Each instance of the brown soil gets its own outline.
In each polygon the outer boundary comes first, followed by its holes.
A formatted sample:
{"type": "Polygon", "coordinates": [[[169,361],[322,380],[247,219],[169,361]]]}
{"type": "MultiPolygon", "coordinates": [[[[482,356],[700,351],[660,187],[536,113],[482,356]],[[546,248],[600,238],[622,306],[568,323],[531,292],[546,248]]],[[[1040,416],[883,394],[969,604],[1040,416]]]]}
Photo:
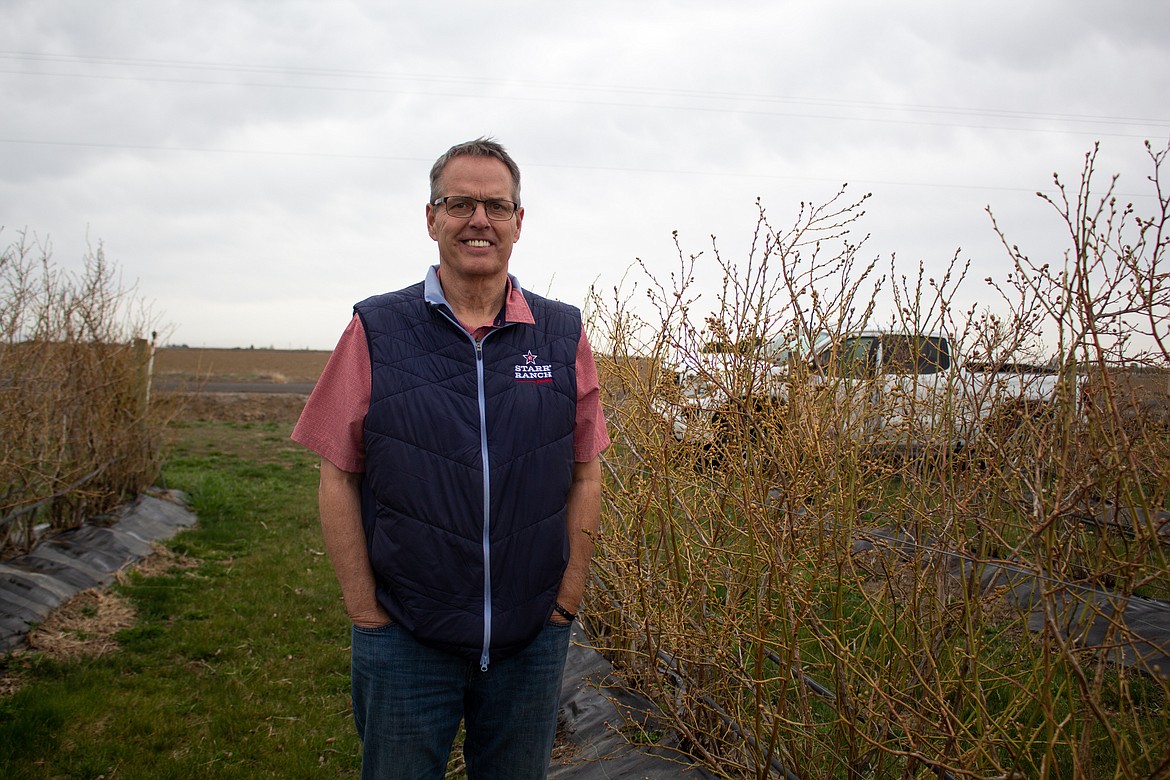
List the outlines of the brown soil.
{"type": "Polygon", "coordinates": [[[183,379],[229,379],[284,383],[313,383],[318,379],[331,353],[327,351],[252,349],[203,349],[171,347],[156,349],[153,368],[156,377],[183,379]]]}
{"type": "Polygon", "coordinates": [[[329,358],[331,352],[258,349],[198,349],[169,347],[156,350],[154,364],[155,378],[191,384],[195,392],[159,392],[156,397],[164,416],[180,421],[226,421],[243,423],[266,422],[295,423],[307,399],[307,394],[297,393],[198,392],[201,383],[214,381],[218,382],[255,383],[270,385],[315,383],[329,358]]]}

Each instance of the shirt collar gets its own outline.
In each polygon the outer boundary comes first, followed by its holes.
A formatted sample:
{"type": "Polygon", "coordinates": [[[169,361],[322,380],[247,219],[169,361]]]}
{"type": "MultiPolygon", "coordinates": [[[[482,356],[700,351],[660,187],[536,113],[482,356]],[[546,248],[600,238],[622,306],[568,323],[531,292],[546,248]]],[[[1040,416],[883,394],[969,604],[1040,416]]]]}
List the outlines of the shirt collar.
{"type": "MultiPolygon", "coordinates": [[[[498,318],[494,325],[499,326],[510,323],[534,324],[534,319],[518,279],[513,275],[509,273],[507,277],[507,286],[505,302],[502,318],[498,318]]],[[[451,309],[444,295],[439,278],[439,265],[434,265],[429,268],[424,284],[424,300],[431,305],[441,305],[451,309]]]]}

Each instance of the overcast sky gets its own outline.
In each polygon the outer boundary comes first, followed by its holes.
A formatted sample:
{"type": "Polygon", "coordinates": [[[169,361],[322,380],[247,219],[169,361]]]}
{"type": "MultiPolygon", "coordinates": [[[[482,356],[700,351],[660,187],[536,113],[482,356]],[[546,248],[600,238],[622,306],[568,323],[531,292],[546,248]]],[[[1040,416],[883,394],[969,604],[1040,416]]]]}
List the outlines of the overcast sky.
{"type": "Polygon", "coordinates": [[[511,270],[532,290],[581,306],[591,284],[617,285],[637,257],[666,275],[677,265],[672,230],[687,251],[708,250],[714,233],[724,256],[745,255],[755,226],[757,197],[780,225],[794,217],[801,201],[827,201],[842,183],[873,195],[860,231],[871,233],[866,256],[896,257],[906,270],[942,268],[959,247],[982,276],[1006,274],[1009,266],[984,209],[990,205],[1011,239],[1037,254],[1060,247],[1060,225],[1033,193],[1050,189],[1053,171],[1075,180],[1086,152],[1099,140],[1101,171],[1120,174],[1122,195],[1149,194],[1144,139],[1164,148],[1170,131],[1170,3],[994,0],[979,3],[891,2],[461,2],[438,3],[210,0],[0,0],[0,244],[10,244],[20,229],[50,241],[58,264],[77,268],[87,246],[100,242],[154,310],[170,344],[331,349],[358,299],[419,281],[437,254],[423,222],[429,166],[450,144],[491,134],[507,146],[521,166],[526,216],[511,270]]]}

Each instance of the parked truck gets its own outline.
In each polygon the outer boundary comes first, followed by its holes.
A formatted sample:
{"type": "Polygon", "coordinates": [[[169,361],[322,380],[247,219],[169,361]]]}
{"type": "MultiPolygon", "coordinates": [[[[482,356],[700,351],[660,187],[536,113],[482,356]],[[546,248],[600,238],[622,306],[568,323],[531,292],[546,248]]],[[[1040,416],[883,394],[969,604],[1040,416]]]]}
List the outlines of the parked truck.
{"type": "Polygon", "coordinates": [[[999,364],[961,365],[950,336],[941,332],[917,333],[870,328],[838,335],[823,334],[802,346],[790,344],[746,350],[710,350],[676,364],[676,391],[658,405],[676,439],[711,444],[728,433],[729,421],[770,413],[775,418],[795,419],[793,405],[816,403],[833,407],[836,431],[869,443],[916,449],[933,446],[962,447],[993,430],[1001,431],[1052,412],[1062,393],[1079,394],[1079,380],[1064,381],[1057,371],[1046,367],[999,364]]]}

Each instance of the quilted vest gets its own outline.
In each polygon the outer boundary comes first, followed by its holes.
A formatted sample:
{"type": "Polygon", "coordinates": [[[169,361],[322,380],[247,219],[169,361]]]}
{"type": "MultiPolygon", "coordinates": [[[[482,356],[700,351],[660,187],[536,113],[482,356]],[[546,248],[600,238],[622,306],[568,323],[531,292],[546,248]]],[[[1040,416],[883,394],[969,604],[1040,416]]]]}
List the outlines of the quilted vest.
{"type": "Polygon", "coordinates": [[[427,283],[367,299],[355,306],[368,338],[372,372],[371,402],[365,422],[366,469],[362,483],[363,524],[380,603],[395,621],[421,642],[479,662],[481,666],[519,652],[541,631],[550,613],[568,559],[565,508],[573,470],[573,435],[576,413],[576,352],[581,330],[579,310],[523,291],[537,324],[506,323],[477,342],[455,321],[432,271],[427,283]]]}

